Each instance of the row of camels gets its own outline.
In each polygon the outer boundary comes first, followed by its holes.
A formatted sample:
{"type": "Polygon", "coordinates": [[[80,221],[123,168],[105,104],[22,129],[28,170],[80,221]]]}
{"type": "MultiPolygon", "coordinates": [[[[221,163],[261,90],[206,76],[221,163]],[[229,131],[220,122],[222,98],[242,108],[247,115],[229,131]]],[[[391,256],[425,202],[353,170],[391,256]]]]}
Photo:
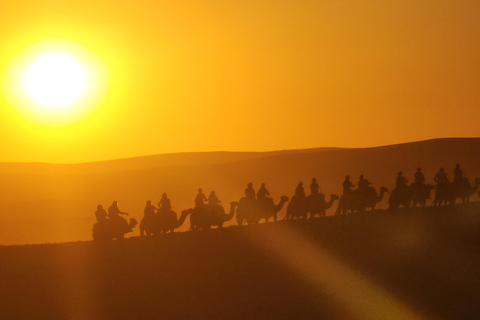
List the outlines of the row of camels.
{"type": "MultiPolygon", "coordinates": [[[[275,223],[278,219],[277,215],[288,201],[287,210],[284,220],[291,220],[311,218],[316,216],[325,217],[326,211],[331,208],[334,202],[338,200],[336,215],[342,215],[355,212],[373,211],[378,203],[382,201],[388,189],[382,186],[378,191],[370,185],[366,190],[354,190],[340,197],[335,194],[331,194],[328,202],[322,193],[311,194],[307,196],[293,196],[290,200],[286,195],[281,196],[279,202],[275,204],[273,198],[267,197],[261,200],[254,198],[243,197],[238,201],[231,202],[228,214],[220,204],[212,206],[206,205],[181,211],[180,217],[172,210],[165,211],[148,218],[143,218],[140,224],[140,235],[157,235],[162,233],[173,232],[184,224],[188,216],[190,216],[190,231],[208,230],[214,227],[221,227],[236,215],[236,221],[239,226],[257,224],[263,220],[267,223],[271,218],[275,223]]],[[[392,190],[388,201],[390,211],[395,211],[401,207],[412,208],[418,205],[423,208],[435,187],[431,184],[425,184],[411,183],[400,190],[397,188],[392,190]]],[[[436,189],[433,206],[448,205],[454,205],[457,198],[460,198],[463,203],[468,202],[471,196],[476,193],[480,183],[480,178],[475,179],[475,184],[471,185],[466,177],[461,183],[450,182],[442,187],[436,189]]],[[[103,225],[94,224],[93,237],[95,241],[108,241],[114,239],[121,239],[135,228],[137,221],[133,218],[128,222],[122,218],[103,225]]]]}

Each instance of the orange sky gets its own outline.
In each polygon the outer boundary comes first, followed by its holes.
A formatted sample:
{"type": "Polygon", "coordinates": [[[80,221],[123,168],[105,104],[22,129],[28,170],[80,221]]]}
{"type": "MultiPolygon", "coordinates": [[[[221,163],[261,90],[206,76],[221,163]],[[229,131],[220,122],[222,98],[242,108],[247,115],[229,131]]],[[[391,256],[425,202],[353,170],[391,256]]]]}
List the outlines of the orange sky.
{"type": "Polygon", "coordinates": [[[82,162],[170,152],[230,150],[268,150],[330,146],[363,147],[449,136],[480,136],[480,19],[480,2],[470,0],[340,1],[272,1],[252,0],[232,1],[218,0],[186,1],[26,0],[2,0],[0,14],[0,69],[2,73],[15,55],[39,41],[51,38],[61,38],[73,41],[93,51],[109,68],[110,82],[105,100],[88,116],[69,126],[53,127],[37,125],[17,113],[4,94],[0,98],[0,161],[82,162]]]}

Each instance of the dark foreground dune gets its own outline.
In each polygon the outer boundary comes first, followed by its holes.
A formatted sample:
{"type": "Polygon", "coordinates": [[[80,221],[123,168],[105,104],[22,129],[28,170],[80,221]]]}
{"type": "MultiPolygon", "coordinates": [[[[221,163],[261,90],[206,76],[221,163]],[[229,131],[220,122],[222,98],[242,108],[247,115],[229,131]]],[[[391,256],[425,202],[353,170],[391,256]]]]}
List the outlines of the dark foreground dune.
{"type": "Polygon", "coordinates": [[[436,212],[429,210],[395,214],[379,211],[362,216],[332,217],[307,221],[280,222],[240,228],[234,226],[205,233],[179,233],[148,239],[132,238],[103,247],[95,247],[92,242],[0,247],[0,307],[1,319],[304,319],[478,319],[480,312],[480,202],[436,212]]]}

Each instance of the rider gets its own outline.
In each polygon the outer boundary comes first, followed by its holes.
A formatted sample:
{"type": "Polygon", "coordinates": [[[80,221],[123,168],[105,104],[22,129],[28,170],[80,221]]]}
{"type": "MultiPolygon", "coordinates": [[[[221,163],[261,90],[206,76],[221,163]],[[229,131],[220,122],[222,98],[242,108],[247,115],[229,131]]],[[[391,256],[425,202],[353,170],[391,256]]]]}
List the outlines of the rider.
{"type": "Polygon", "coordinates": [[[202,207],[206,204],[204,202],[208,200],[203,192],[202,188],[199,188],[198,190],[198,194],[196,195],[195,202],[195,207],[202,207]]]}
{"type": "Polygon", "coordinates": [[[303,182],[299,182],[295,190],[295,196],[300,197],[305,197],[305,193],[303,185],[303,182]]]}
{"type": "Polygon", "coordinates": [[[265,183],[262,183],[260,188],[257,193],[257,199],[259,200],[263,200],[268,196],[270,196],[270,194],[265,185],[265,183]]]}
{"type": "Polygon", "coordinates": [[[437,184],[437,186],[441,186],[445,185],[448,181],[447,175],[444,171],[444,169],[442,166],[436,174],[434,178],[434,180],[437,184]]]}
{"type": "Polygon", "coordinates": [[[170,210],[171,208],[171,206],[170,199],[168,198],[166,193],[164,193],[163,192],[162,197],[158,204],[159,208],[163,210],[170,210]]]}
{"type": "Polygon", "coordinates": [[[255,190],[254,190],[251,182],[250,182],[245,190],[245,196],[250,199],[255,199],[255,190]]]}
{"type": "Polygon", "coordinates": [[[106,222],[107,218],[107,213],[100,203],[97,207],[97,211],[96,209],[95,214],[98,223],[102,223],[106,222]]]}
{"type": "Polygon", "coordinates": [[[354,186],[350,180],[350,176],[348,175],[347,174],[343,183],[343,193],[344,195],[349,194],[352,192],[351,188],[354,187],[354,186]]]}
{"type": "Polygon", "coordinates": [[[463,173],[464,173],[460,167],[460,165],[461,164],[457,163],[455,168],[454,171],[454,182],[458,182],[462,181],[463,177],[463,173]]]}
{"type": "Polygon", "coordinates": [[[159,210],[154,206],[152,205],[150,200],[148,200],[144,209],[144,218],[150,218],[155,215],[155,210],[159,210]]]}
{"type": "Polygon", "coordinates": [[[397,176],[396,183],[396,188],[400,190],[401,189],[405,189],[407,185],[408,180],[403,176],[402,171],[399,171],[397,176]]]}
{"type": "Polygon", "coordinates": [[[112,205],[108,208],[108,217],[111,219],[117,219],[121,218],[120,215],[128,215],[128,213],[121,212],[118,207],[118,203],[117,201],[113,201],[112,205]]]}
{"type": "Polygon", "coordinates": [[[416,172],[415,173],[414,177],[415,179],[415,183],[420,184],[424,184],[425,182],[425,178],[423,173],[420,167],[418,167],[416,172]]]}
{"type": "Polygon", "coordinates": [[[319,192],[319,184],[317,182],[316,178],[312,178],[312,182],[309,187],[310,187],[311,193],[312,195],[320,193],[319,192]]]}
{"type": "Polygon", "coordinates": [[[212,191],[208,197],[208,205],[212,207],[216,206],[217,205],[222,201],[218,200],[217,196],[215,195],[215,191],[212,191]]]}

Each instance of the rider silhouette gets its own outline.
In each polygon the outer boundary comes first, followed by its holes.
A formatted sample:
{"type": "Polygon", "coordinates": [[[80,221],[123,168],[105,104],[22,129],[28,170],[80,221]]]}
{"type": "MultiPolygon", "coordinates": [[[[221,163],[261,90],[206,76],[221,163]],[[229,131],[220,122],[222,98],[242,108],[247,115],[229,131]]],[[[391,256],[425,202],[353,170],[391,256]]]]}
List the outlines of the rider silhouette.
{"type": "Polygon", "coordinates": [[[250,199],[255,199],[255,190],[254,190],[251,182],[250,182],[245,190],[245,196],[250,199]]]}
{"type": "Polygon", "coordinates": [[[215,193],[215,191],[211,191],[211,192],[208,198],[208,205],[211,206],[215,206],[219,204],[220,202],[215,193]]]}
{"type": "Polygon", "coordinates": [[[162,197],[158,204],[159,208],[163,210],[170,210],[171,208],[171,206],[170,199],[168,198],[166,193],[164,193],[163,192],[162,197]]]}
{"type": "Polygon", "coordinates": [[[155,215],[155,210],[159,210],[154,206],[152,205],[150,200],[148,200],[144,209],[144,216],[145,218],[149,218],[155,215]]]}
{"type": "Polygon", "coordinates": [[[203,192],[202,188],[199,188],[198,190],[198,194],[196,195],[195,202],[195,207],[203,207],[205,205],[205,201],[207,201],[207,199],[204,193],[203,192]]]}
{"type": "Polygon", "coordinates": [[[454,182],[458,182],[462,181],[463,177],[463,172],[461,168],[460,169],[460,164],[457,163],[455,168],[454,171],[454,182]]]}
{"type": "Polygon", "coordinates": [[[305,197],[305,193],[303,185],[303,182],[299,182],[299,183],[296,188],[295,191],[295,196],[301,197],[305,197]]]}
{"type": "Polygon", "coordinates": [[[352,192],[351,188],[354,187],[354,186],[350,180],[350,176],[348,175],[347,174],[343,183],[343,193],[344,195],[349,194],[352,192]]]}
{"type": "Polygon", "coordinates": [[[418,167],[416,172],[415,173],[414,177],[415,179],[415,183],[419,184],[423,184],[425,182],[425,178],[423,172],[422,172],[420,167],[418,167]]]}
{"type": "Polygon", "coordinates": [[[97,210],[95,211],[95,215],[98,223],[102,223],[106,222],[107,218],[107,213],[100,203],[97,207],[97,210]]]}
{"type": "Polygon", "coordinates": [[[447,175],[444,171],[444,169],[445,168],[441,167],[434,177],[434,181],[436,182],[438,186],[442,186],[446,184],[448,181],[447,175]]]}
{"type": "Polygon", "coordinates": [[[405,189],[407,184],[408,180],[403,176],[402,171],[399,171],[397,176],[396,183],[396,188],[399,189],[405,189]]]}
{"type": "Polygon", "coordinates": [[[270,194],[265,185],[265,183],[262,183],[260,188],[257,193],[257,199],[259,200],[263,200],[268,196],[270,196],[270,194]]]}
{"type": "Polygon", "coordinates": [[[312,178],[312,182],[309,187],[310,187],[311,193],[312,195],[320,193],[319,192],[319,184],[317,182],[316,178],[312,178]]]}
{"type": "Polygon", "coordinates": [[[128,215],[128,213],[121,212],[118,207],[118,203],[117,201],[113,201],[112,205],[108,208],[108,217],[111,219],[117,219],[121,218],[120,215],[128,215]]]}

